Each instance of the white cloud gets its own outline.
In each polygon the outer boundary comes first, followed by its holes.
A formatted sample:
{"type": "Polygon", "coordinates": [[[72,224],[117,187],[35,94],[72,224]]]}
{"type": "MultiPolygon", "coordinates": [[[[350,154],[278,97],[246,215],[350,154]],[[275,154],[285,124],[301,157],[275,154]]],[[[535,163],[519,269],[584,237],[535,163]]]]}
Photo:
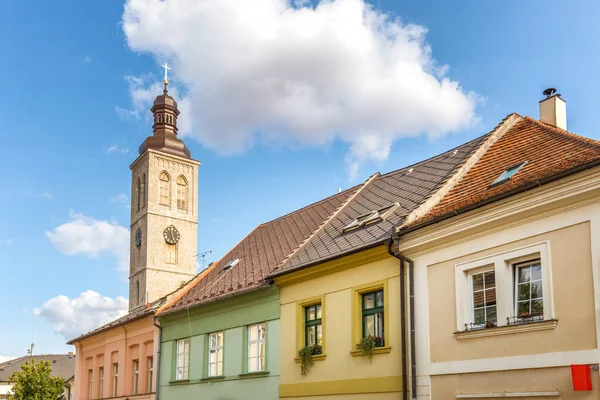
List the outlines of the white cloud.
{"type": "Polygon", "coordinates": [[[81,58],[81,62],[85,64],[88,64],[92,62],[92,60],[90,56],[84,56],[81,58]]]}
{"type": "Polygon", "coordinates": [[[128,204],[128,202],[129,200],[127,195],[123,193],[121,193],[117,195],[110,198],[110,202],[113,203],[124,204],[128,204]]]}
{"type": "Polygon", "coordinates": [[[79,297],[71,299],[69,297],[62,295],[57,296],[46,301],[43,306],[34,309],[34,314],[47,320],[52,324],[54,331],[62,335],[68,340],[97,328],[126,314],[128,307],[128,301],[123,297],[112,298],[103,296],[93,290],[91,290],[81,293],[79,297]]]}
{"type": "Polygon", "coordinates": [[[13,243],[13,239],[12,238],[9,238],[5,239],[1,241],[0,242],[1,243],[9,247],[11,247],[13,243]]]}
{"type": "Polygon", "coordinates": [[[71,213],[69,221],[45,233],[56,249],[65,255],[70,256],[79,254],[83,254],[91,258],[96,258],[101,254],[112,254],[117,260],[117,270],[124,272],[128,271],[129,267],[129,230],[114,221],[99,220],[80,214],[71,213]]]}
{"type": "Polygon", "coordinates": [[[17,358],[18,357],[12,356],[4,356],[0,355],[0,363],[3,363],[10,360],[17,358]]]}
{"type": "MultiPolygon", "coordinates": [[[[178,80],[187,90],[184,100],[189,106],[192,125],[181,131],[182,136],[192,135],[205,145],[222,153],[240,153],[257,142],[281,142],[289,144],[324,145],[338,138],[349,145],[348,166],[351,175],[365,162],[386,160],[394,140],[423,133],[432,138],[473,125],[477,119],[475,112],[476,95],[461,88],[458,82],[446,76],[449,67],[436,64],[425,38],[428,29],[420,25],[406,24],[372,7],[363,0],[323,0],[314,6],[304,0],[181,0],[168,2],[159,0],[127,0],[123,17],[123,27],[129,47],[134,51],[149,52],[160,60],[168,60],[178,80]]],[[[161,90],[160,83],[151,84],[140,78],[130,78],[134,110],[137,116],[161,90]]]]}
{"type": "Polygon", "coordinates": [[[126,154],[130,152],[129,148],[125,146],[122,147],[113,142],[111,142],[108,146],[106,150],[109,153],[115,153],[126,154]]]}
{"type": "Polygon", "coordinates": [[[213,218],[209,218],[209,221],[215,223],[219,223],[223,221],[219,218],[217,218],[211,217],[213,218]]]}
{"type": "Polygon", "coordinates": [[[30,190],[25,190],[23,193],[28,196],[33,197],[35,197],[47,199],[52,199],[53,195],[52,194],[48,192],[44,192],[40,193],[30,190]]]}

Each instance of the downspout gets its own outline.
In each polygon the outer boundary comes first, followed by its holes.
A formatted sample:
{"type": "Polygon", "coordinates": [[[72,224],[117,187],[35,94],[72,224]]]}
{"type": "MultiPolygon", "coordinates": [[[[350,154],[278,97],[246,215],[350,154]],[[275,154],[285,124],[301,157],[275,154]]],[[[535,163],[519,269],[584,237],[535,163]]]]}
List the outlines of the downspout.
{"type": "Polygon", "coordinates": [[[402,400],[408,400],[406,357],[406,317],[405,294],[405,265],[403,256],[397,254],[391,249],[395,241],[391,240],[387,242],[387,249],[389,254],[400,260],[400,307],[401,329],[401,349],[402,371],[402,400]]]}
{"type": "Polygon", "coordinates": [[[162,338],[162,326],[156,323],[157,319],[155,315],[152,318],[152,324],[159,329],[158,342],[157,355],[157,359],[155,363],[156,379],[155,400],[159,400],[159,395],[160,373],[160,358],[162,343],[161,344],[162,338]]]}
{"type": "Polygon", "coordinates": [[[396,251],[391,247],[398,241],[399,237],[393,229],[392,237],[387,243],[387,249],[389,254],[400,260],[401,310],[401,327],[402,331],[401,335],[402,345],[402,371],[403,393],[403,400],[408,400],[406,365],[406,332],[405,281],[404,277],[405,269],[405,263],[408,263],[409,269],[409,303],[410,319],[409,323],[410,335],[410,349],[411,371],[411,398],[416,399],[417,395],[416,390],[417,386],[416,377],[416,346],[415,341],[416,335],[415,322],[414,293],[414,261],[396,251]]]}

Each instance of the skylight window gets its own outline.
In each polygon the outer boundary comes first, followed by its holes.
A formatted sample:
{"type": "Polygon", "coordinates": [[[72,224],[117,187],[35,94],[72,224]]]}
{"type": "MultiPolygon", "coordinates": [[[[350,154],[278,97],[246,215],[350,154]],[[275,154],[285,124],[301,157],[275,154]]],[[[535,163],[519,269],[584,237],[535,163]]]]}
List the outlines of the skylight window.
{"type": "Polygon", "coordinates": [[[235,259],[229,262],[223,267],[222,271],[225,271],[229,269],[238,264],[240,260],[239,259],[235,259]]]}
{"type": "Polygon", "coordinates": [[[390,205],[377,210],[375,210],[360,216],[345,226],[342,230],[343,233],[349,232],[359,228],[365,226],[379,222],[387,218],[399,205],[398,203],[394,203],[390,205]]]}
{"type": "Polygon", "coordinates": [[[527,161],[520,163],[512,166],[503,171],[501,175],[492,182],[490,186],[491,187],[504,183],[510,180],[521,168],[527,164],[527,161]]]}

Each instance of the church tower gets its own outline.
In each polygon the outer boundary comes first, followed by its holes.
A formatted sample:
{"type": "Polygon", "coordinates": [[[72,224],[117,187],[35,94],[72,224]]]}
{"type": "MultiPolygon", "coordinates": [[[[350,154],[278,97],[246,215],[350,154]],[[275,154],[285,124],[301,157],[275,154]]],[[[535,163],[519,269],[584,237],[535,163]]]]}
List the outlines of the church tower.
{"type": "Polygon", "coordinates": [[[151,110],[154,116],[153,135],[146,138],[139,148],[139,156],[130,167],[132,174],[130,248],[129,310],[156,300],[179,288],[182,282],[186,282],[195,276],[196,268],[198,215],[198,161],[193,160],[189,150],[177,136],[177,118],[179,114],[176,101],[167,93],[167,80],[165,75],[165,85],[163,94],[157,97],[151,110]]]}

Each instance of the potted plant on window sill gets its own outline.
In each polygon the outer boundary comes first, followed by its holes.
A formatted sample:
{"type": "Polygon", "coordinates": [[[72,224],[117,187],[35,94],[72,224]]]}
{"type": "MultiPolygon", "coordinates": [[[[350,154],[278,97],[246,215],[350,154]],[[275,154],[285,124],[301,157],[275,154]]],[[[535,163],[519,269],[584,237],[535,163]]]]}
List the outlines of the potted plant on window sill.
{"type": "Polygon", "coordinates": [[[304,377],[309,372],[314,363],[312,356],[322,354],[322,346],[314,344],[316,345],[308,345],[299,350],[298,354],[301,360],[301,373],[304,377]]]}
{"type": "Polygon", "coordinates": [[[360,342],[356,345],[356,349],[362,352],[363,356],[367,356],[372,363],[373,350],[378,347],[382,347],[385,345],[383,337],[378,336],[368,335],[360,340],[360,342]]]}

